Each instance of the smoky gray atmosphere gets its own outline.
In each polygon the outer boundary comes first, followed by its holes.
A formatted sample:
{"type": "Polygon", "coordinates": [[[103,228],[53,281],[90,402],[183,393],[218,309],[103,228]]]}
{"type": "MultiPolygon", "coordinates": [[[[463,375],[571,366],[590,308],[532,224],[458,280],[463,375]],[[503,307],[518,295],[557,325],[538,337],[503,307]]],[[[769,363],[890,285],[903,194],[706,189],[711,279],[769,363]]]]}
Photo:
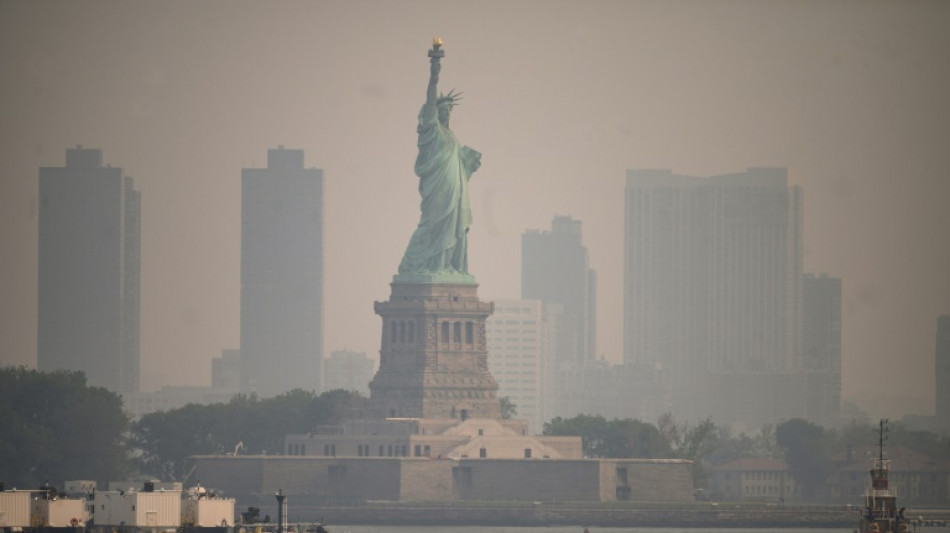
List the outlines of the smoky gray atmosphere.
{"type": "Polygon", "coordinates": [[[414,174],[417,116],[426,96],[427,50],[436,34],[445,41],[440,88],[465,92],[452,115],[452,131],[484,155],[470,182],[473,222],[468,240],[468,267],[485,301],[521,298],[521,236],[528,230],[548,230],[556,214],[582,221],[590,268],[597,270],[597,355],[615,363],[624,359],[624,193],[627,169],[670,169],[676,174],[704,177],[744,172],[751,167],[786,167],[788,185],[802,188],[803,271],[842,279],[842,396],[873,416],[934,415],[934,358],[937,317],[950,313],[950,98],[950,4],[937,2],[567,1],[483,1],[60,2],[0,0],[0,93],[3,99],[0,195],[0,364],[37,366],[38,168],[64,166],[66,150],[78,146],[102,150],[103,162],[122,169],[141,194],[141,388],[147,392],[168,385],[208,385],[212,359],[240,345],[241,169],[266,167],[269,148],[303,149],[306,166],[323,169],[324,354],[344,349],[378,356],[381,326],[372,302],[385,300],[419,215],[418,179],[414,174]]]}

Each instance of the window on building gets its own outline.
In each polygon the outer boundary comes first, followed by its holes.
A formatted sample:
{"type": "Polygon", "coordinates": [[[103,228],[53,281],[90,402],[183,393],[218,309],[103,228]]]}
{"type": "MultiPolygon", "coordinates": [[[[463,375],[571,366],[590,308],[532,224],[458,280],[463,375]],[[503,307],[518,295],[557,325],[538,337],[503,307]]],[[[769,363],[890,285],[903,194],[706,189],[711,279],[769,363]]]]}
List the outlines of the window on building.
{"type": "Polygon", "coordinates": [[[443,322],[441,326],[441,341],[443,345],[448,345],[450,341],[449,336],[449,331],[450,327],[448,322],[443,322]]]}
{"type": "Polygon", "coordinates": [[[473,343],[474,333],[474,328],[472,322],[466,322],[466,343],[471,344],[473,343]]]}
{"type": "Polygon", "coordinates": [[[617,485],[628,485],[628,477],[627,468],[623,467],[616,467],[617,485]]]}
{"type": "Polygon", "coordinates": [[[414,343],[415,329],[415,322],[413,321],[409,321],[408,342],[410,343],[414,343]]]}
{"type": "Polygon", "coordinates": [[[422,456],[422,449],[421,445],[418,444],[414,446],[414,454],[417,458],[418,457],[422,456]]]}
{"type": "Polygon", "coordinates": [[[483,447],[479,449],[479,457],[482,458],[487,458],[487,449],[483,447]]]}
{"type": "Polygon", "coordinates": [[[460,344],[462,335],[461,332],[461,322],[455,322],[453,329],[453,340],[456,344],[460,344]]]}
{"type": "Polygon", "coordinates": [[[391,342],[394,343],[397,341],[397,326],[395,322],[391,322],[391,342]]]}
{"type": "Polygon", "coordinates": [[[524,451],[524,458],[530,459],[532,455],[532,453],[531,448],[525,448],[524,451]]]}

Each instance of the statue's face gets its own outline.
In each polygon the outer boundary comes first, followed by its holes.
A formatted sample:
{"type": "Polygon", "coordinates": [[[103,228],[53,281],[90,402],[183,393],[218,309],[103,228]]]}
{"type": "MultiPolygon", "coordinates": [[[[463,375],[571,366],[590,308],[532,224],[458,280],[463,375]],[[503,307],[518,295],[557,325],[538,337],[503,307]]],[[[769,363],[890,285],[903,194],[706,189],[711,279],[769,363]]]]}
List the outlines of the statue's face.
{"type": "Polygon", "coordinates": [[[451,106],[446,105],[438,106],[438,117],[440,121],[444,124],[448,123],[451,111],[451,106]]]}

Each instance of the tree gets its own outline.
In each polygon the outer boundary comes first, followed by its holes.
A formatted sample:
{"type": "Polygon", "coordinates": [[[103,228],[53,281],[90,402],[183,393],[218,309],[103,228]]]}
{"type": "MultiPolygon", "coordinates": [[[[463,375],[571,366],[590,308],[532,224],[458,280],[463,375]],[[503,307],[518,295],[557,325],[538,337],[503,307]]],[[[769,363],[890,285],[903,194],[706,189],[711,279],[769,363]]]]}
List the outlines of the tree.
{"type": "Polygon", "coordinates": [[[742,458],[774,458],[777,454],[775,439],[775,426],[768,424],[761,426],[758,433],[752,436],[742,433],[737,436],[733,436],[727,427],[720,427],[718,438],[719,444],[716,450],[706,456],[706,460],[713,465],[721,465],[742,458]]]}
{"type": "Polygon", "coordinates": [[[658,429],[663,438],[668,442],[671,449],[676,457],[692,461],[692,474],[694,488],[705,488],[709,479],[709,474],[705,466],[705,458],[717,450],[721,443],[720,435],[722,430],[716,427],[709,417],[694,426],[687,423],[680,425],[676,423],[671,413],[665,413],[658,418],[658,429]]]}
{"type": "Polygon", "coordinates": [[[199,405],[193,404],[172,411],[151,413],[142,417],[133,427],[132,441],[138,452],[138,463],[143,472],[168,480],[187,481],[187,457],[194,455],[220,454],[232,451],[241,442],[246,453],[253,454],[282,454],[285,435],[304,433],[314,430],[317,426],[337,424],[348,415],[354,414],[365,405],[365,398],[357,394],[342,390],[329,391],[317,396],[314,392],[297,389],[271,398],[261,399],[254,395],[237,395],[226,404],[199,405]]]}
{"type": "Polygon", "coordinates": [[[54,485],[69,479],[92,479],[102,482],[127,476],[130,466],[129,449],[125,437],[129,421],[122,408],[121,397],[103,388],[86,386],[85,374],[74,371],[41,372],[20,367],[0,368],[0,469],[9,487],[34,488],[49,479],[54,485]]]}
{"type": "Polygon", "coordinates": [[[545,424],[543,435],[581,436],[582,446],[585,457],[624,458],[651,458],[668,457],[670,453],[669,447],[657,428],[651,424],[631,419],[615,419],[608,421],[603,416],[581,415],[568,419],[558,417],[545,424]]]}
{"type": "Polygon", "coordinates": [[[510,419],[514,418],[517,414],[517,408],[516,404],[514,404],[509,396],[503,396],[500,400],[501,415],[503,419],[510,419]]]}
{"type": "Polygon", "coordinates": [[[605,457],[604,451],[607,435],[607,421],[603,416],[579,415],[569,419],[557,417],[544,424],[543,435],[556,436],[580,436],[582,440],[582,450],[585,457],[605,457]]]}
{"type": "Polygon", "coordinates": [[[608,424],[608,442],[605,449],[607,457],[626,458],[667,458],[672,455],[669,443],[664,439],[656,426],[636,419],[613,419],[608,424]]]}
{"type": "Polygon", "coordinates": [[[779,446],[785,449],[785,459],[789,466],[790,474],[801,485],[803,498],[814,501],[820,496],[820,492],[825,480],[832,472],[831,449],[831,438],[822,427],[802,419],[791,419],[780,424],[776,429],[776,440],[779,446]]]}

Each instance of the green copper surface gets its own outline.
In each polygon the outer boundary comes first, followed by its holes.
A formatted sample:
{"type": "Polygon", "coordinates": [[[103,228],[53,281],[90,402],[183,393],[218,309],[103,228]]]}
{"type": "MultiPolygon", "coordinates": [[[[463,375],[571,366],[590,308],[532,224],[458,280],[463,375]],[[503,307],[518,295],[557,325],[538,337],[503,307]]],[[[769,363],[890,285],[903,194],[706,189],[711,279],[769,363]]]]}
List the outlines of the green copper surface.
{"type": "Polygon", "coordinates": [[[480,166],[481,153],[460,144],[449,127],[449,117],[458,100],[458,93],[439,97],[437,90],[442,56],[441,41],[435,41],[430,52],[430,73],[426,101],[419,114],[417,131],[418,137],[418,153],[414,170],[419,179],[419,190],[421,197],[421,214],[419,223],[411,237],[394,281],[401,281],[429,279],[434,282],[474,282],[474,278],[467,272],[467,236],[472,220],[469,196],[469,178],[480,166]]]}
{"type": "Polygon", "coordinates": [[[393,283],[427,283],[472,284],[476,284],[475,277],[469,273],[456,271],[442,270],[444,271],[432,272],[402,273],[393,276],[393,283]]]}

